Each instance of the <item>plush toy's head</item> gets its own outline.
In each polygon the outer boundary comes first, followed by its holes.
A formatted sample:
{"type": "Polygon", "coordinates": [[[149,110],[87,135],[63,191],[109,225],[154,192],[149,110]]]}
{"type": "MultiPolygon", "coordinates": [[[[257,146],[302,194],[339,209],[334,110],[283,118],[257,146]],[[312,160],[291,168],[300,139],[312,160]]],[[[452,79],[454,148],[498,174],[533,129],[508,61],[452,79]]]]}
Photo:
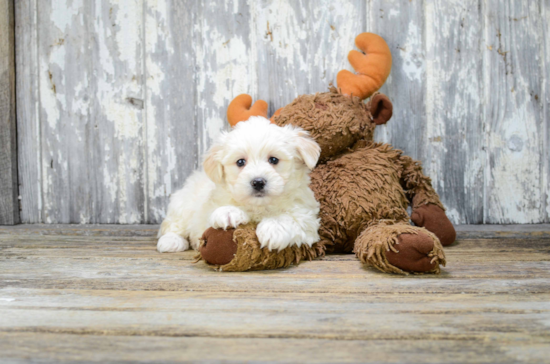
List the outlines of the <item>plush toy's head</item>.
{"type": "Polygon", "coordinates": [[[274,122],[278,125],[282,126],[290,124],[298,126],[309,132],[321,148],[320,161],[324,161],[343,152],[354,145],[360,139],[373,140],[375,126],[387,123],[391,116],[392,110],[392,104],[386,96],[381,94],[376,94],[369,103],[365,104],[357,97],[350,97],[341,93],[332,86],[329,92],[312,95],[302,95],[298,97],[290,104],[281,109],[278,114],[273,117],[274,122]]]}
{"type": "MultiPolygon", "coordinates": [[[[338,89],[332,86],[329,92],[298,96],[293,102],[276,112],[271,120],[278,125],[282,126],[291,124],[307,130],[321,147],[321,154],[319,161],[325,161],[351,147],[359,140],[373,140],[375,126],[386,123],[392,117],[392,104],[385,95],[375,92],[382,86],[389,75],[391,68],[391,53],[386,43],[380,36],[370,33],[363,33],[356,37],[356,46],[364,52],[351,51],[348,56],[348,60],[357,72],[357,75],[345,70],[340,71],[337,76],[338,89]],[[372,97],[367,104],[363,100],[372,97]]],[[[247,95],[241,95],[233,100],[228,109],[228,119],[231,125],[246,119],[256,112],[267,113],[267,104],[260,99],[251,107],[252,99],[247,95]]]]}

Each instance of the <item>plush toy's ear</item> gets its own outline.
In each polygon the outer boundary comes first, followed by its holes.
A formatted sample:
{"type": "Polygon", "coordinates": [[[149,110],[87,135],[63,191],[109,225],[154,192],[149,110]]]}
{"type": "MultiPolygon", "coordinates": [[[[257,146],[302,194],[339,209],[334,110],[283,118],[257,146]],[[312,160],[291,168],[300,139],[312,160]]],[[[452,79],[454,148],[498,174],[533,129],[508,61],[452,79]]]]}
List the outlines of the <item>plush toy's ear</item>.
{"type": "Polygon", "coordinates": [[[208,151],[205,157],[203,164],[204,171],[211,180],[216,183],[221,183],[223,180],[223,167],[221,161],[221,155],[222,147],[218,144],[214,144],[208,151]]]}
{"type": "Polygon", "coordinates": [[[229,124],[233,127],[239,122],[248,120],[252,116],[262,116],[267,118],[268,104],[263,100],[258,100],[252,106],[252,96],[245,94],[241,94],[231,101],[228,107],[227,112],[227,117],[229,124]]]}
{"type": "Polygon", "coordinates": [[[393,106],[391,102],[387,96],[383,94],[378,93],[372,97],[370,104],[370,112],[373,118],[373,122],[378,125],[384,124],[389,121],[392,116],[393,110],[393,106]]]}
{"type": "Polygon", "coordinates": [[[309,133],[303,130],[297,130],[296,146],[297,150],[306,165],[309,169],[313,169],[317,164],[320,155],[321,149],[317,142],[312,138],[310,137],[309,133]]]}

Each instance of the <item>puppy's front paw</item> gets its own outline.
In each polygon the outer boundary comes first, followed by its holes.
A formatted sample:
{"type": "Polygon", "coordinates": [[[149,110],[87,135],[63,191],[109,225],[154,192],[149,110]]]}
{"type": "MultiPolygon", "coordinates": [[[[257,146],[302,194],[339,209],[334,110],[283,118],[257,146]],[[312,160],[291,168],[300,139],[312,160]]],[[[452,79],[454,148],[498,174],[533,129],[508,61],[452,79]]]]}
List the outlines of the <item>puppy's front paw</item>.
{"type": "Polygon", "coordinates": [[[171,252],[180,252],[189,249],[189,242],[185,239],[179,235],[174,233],[169,232],[161,237],[158,241],[157,245],[157,249],[160,253],[171,252]]]}
{"type": "Polygon", "coordinates": [[[289,246],[292,240],[293,236],[288,226],[278,219],[270,218],[266,218],[260,222],[256,229],[256,234],[262,248],[267,246],[270,251],[275,250],[273,249],[281,250],[289,246]]]}
{"type": "Polygon", "coordinates": [[[233,227],[234,228],[241,224],[245,224],[249,222],[249,218],[245,212],[238,208],[234,206],[224,206],[216,209],[212,214],[209,222],[211,227],[215,229],[221,228],[225,230],[229,227],[233,227]]]}

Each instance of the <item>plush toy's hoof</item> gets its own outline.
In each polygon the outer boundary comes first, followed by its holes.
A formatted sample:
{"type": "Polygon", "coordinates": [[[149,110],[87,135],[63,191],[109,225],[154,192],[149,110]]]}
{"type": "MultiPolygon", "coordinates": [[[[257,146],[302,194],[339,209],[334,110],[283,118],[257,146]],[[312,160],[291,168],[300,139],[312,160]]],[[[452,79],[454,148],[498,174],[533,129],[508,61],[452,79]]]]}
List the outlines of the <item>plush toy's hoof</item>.
{"type": "Polygon", "coordinates": [[[441,245],[437,237],[432,233],[423,228],[409,225],[404,223],[391,224],[374,225],[363,231],[355,242],[355,253],[362,262],[383,272],[400,274],[417,273],[440,273],[440,265],[446,265],[445,256],[441,245]]]}
{"type": "Polygon", "coordinates": [[[203,242],[199,250],[202,258],[209,264],[214,265],[224,265],[230,263],[234,258],[237,251],[237,244],[233,239],[235,229],[229,229],[225,230],[221,229],[208,228],[203,234],[201,240],[203,242]]]}
{"type": "Polygon", "coordinates": [[[391,250],[386,253],[386,257],[389,263],[396,267],[397,267],[404,271],[413,272],[427,272],[434,271],[437,267],[437,262],[431,257],[428,255],[433,251],[435,245],[433,239],[423,232],[419,232],[416,234],[402,234],[398,236],[398,244],[394,246],[398,251],[398,253],[391,251],[391,250]]]}
{"type": "Polygon", "coordinates": [[[447,246],[453,243],[456,238],[456,232],[452,224],[446,215],[443,209],[436,205],[432,204],[428,204],[416,208],[411,215],[411,219],[417,227],[418,226],[423,227],[438,237],[442,246],[447,246]]]}
{"type": "Polygon", "coordinates": [[[301,247],[294,246],[285,248],[280,251],[269,251],[267,247],[261,248],[256,235],[256,224],[249,223],[245,225],[241,225],[235,229],[229,229],[227,230],[208,228],[203,235],[201,246],[199,249],[200,255],[199,259],[203,260],[213,268],[220,271],[239,271],[276,269],[287,267],[293,264],[297,264],[303,260],[311,260],[319,256],[324,255],[324,246],[315,243],[312,247],[303,244],[301,247]]]}

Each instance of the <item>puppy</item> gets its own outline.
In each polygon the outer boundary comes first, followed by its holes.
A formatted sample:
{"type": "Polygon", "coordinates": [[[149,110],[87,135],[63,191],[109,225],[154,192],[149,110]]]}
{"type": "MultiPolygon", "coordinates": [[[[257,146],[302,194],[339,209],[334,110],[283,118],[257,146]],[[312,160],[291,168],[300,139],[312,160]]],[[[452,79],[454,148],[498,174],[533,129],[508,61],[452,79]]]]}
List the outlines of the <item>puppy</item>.
{"type": "Polygon", "coordinates": [[[256,231],[261,246],[279,250],[294,245],[306,244],[310,246],[319,240],[319,204],[309,186],[309,173],[315,166],[320,154],[320,147],[303,129],[289,125],[282,127],[276,126],[264,117],[251,117],[248,121],[238,123],[231,132],[223,133],[209,150],[203,163],[204,171],[197,171],[189,177],[183,188],[171,196],[167,215],[160,228],[157,248],[159,252],[175,252],[198,248],[201,235],[208,227],[228,229],[252,221],[258,223],[256,231]]]}

